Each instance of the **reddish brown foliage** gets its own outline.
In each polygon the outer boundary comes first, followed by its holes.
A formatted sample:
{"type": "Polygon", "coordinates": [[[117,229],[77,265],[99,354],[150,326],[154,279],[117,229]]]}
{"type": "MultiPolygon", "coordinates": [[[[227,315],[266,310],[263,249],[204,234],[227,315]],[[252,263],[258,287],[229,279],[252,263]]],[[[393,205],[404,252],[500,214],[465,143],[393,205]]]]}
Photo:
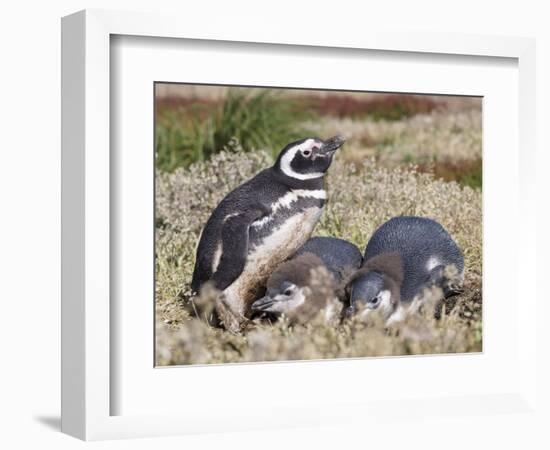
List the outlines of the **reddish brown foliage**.
{"type": "Polygon", "coordinates": [[[204,98],[168,96],[155,99],[155,106],[156,114],[162,114],[166,112],[177,112],[185,114],[187,112],[191,112],[194,117],[201,119],[207,118],[212,110],[221,104],[221,101],[204,98]]]}
{"type": "Polygon", "coordinates": [[[397,120],[419,114],[424,114],[429,113],[442,104],[442,102],[436,102],[433,98],[423,95],[397,94],[372,94],[361,98],[344,95],[332,95],[324,97],[309,97],[305,99],[311,110],[321,115],[329,115],[338,117],[363,116],[370,116],[376,119],[397,120]]]}
{"type": "Polygon", "coordinates": [[[482,187],[482,159],[476,159],[474,160],[440,161],[434,162],[427,164],[419,164],[417,167],[418,172],[433,173],[436,178],[440,178],[446,181],[456,181],[462,184],[474,187],[482,187]]]}

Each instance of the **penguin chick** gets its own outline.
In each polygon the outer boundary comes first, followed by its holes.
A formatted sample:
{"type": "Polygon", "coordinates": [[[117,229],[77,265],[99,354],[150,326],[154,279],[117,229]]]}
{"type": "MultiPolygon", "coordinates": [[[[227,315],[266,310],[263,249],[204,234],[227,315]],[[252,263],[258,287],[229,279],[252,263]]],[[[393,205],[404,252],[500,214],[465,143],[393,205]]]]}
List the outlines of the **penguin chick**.
{"type": "Polygon", "coordinates": [[[401,307],[401,295],[400,291],[403,281],[403,264],[400,256],[396,251],[375,256],[366,262],[350,279],[351,289],[350,307],[346,311],[347,317],[358,313],[362,319],[366,319],[375,312],[386,322],[393,316],[396,320],[402,314],[401,307]]]}
{"type": "Polygon", "coordinates": [[[326,267],[323,262],[318,256],[311,253],[304,253],[294,258],[281,264],[268,280],[266,295],[253,303],[252,308],[253,312],[265,312],[280,316],[284,314],[291,322],[304,324],[310,322],[322,313],[322,319],[328,324],[338,324],[341,314],[344,305],[338,300],[336,293],[338,287],[334,276],[326,267]]]}
{"type": "Polygon", "coordinates": [[[362,317],[366,317],[377,309],[385,321],[390,322],[403,319],[405,311],[417,310],[422,302],[422,297],[427,290],[434,287],[442,289],[442,296],[446,298],[461,292],[464,273],[464,262],[462,252],[444,228],[437,222],[428,218],[403,216],[390,219],[377,229],[366,246],[363,266],[352,278],[350,285],[351,292],[350,307],[345,314],[349,316],[361,310],[362,317]],[[453,277],[449,276],[448,266],[455,266],[457,274],[453,277]]]}
{"type": "Polygon", "coordinates": [[[316,236],[311,238],[296,252],[296,256],[306,253],[311,253],[317,255],[322,261],[324,265],[335,278],[338,284],[342,284],[346,278],[359,269],[363,261],[363,257],[360,250],[352,243],[345,240],[333,237],[316,236]]]}
{"type": "MultiPolygon", "coordinates": [[[[290,298],[288,302],[283,294],[292,284],[291,279],[298,276],[291,271],[297,270],[300,283],[306,291],[311,294],[310,285],[316,285],[318,291],[321,283],[327,291],[325,295],[331,298],[337,297],[342,302],[346,301],[345,280],[360,267],[363,260],[362,252],[353,244],[345,240],[327,236],[316,236],[311,238],[297,251],[292,260],[280,265],[270,277],[268,284],[271,289],[263,299],[266,304],[274,303],[270,311],[280,308],[288,316],[295,306],[294,298],[290,298]],[[328,273],[327,281],[323,280],[312,280],[310,271],[319,267],[325,268],[328,273]],[[277,298],[283,303],[275,304],[277,298]],[[301,255],[310,255],[302,260],[301,255]]],[[[323,298],[319,292],[314,301],[308,304],[308,309],[315,313],[321,310],[325,306],[318,301],[323,298]]],[[[253,311],[262,311],[262,302],[253,303],[253,311]]],[[[326,274],[325,270],[317,270],[317,276],[326,274]]],[[[296,297],[301,297],[301,293],[296,290],[296,297]]],[[[342,305],[336,305],[339,312],[342,305]]],[[[300,318],[304,318],[305,314],[299,314],[300,318]]],[[[291,286],[289,293],[292,293],[293,286],[291,286]]]]}
{"type": "Polygon", "coordinates": [[[292,255],[307,241],[320,217],[326,201],[323,178],[331,164],[334,153],[345,142],[342,137],[336,136],[324,141],[318,138],[308,138],[288,144],[281,152],[274,165],[264,170],[228,194],[213,211],[204,228],[197,249],[196,260],[191,287],[197,293],[209,280],[222,294],[216,308],[220,321],[227,330],[238,332],[250,313],[250,306],[261,294],[269,276],[278,265],[292,255]]]}

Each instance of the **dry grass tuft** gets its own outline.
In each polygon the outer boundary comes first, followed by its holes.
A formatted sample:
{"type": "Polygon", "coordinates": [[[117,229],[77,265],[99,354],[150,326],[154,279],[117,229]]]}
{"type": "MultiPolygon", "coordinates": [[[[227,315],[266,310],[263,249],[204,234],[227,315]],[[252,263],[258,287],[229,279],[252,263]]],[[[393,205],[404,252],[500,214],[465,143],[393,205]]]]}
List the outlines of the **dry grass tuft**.
{"type": "Polygon", "coordinates": [[[374,158],[381,166],[394,167],[412,162],[418,166],[419,171],[434,173],[438,178],[457,181],[464,185],[481,187],[482,132],[480,108],[445,112],[437,111],[427,114],[420,114],[398,121],[355,120],[350,118],[323,118],[305,125],[313,134],[330,135],[339,133],[347,137],[347,143],[343,150],[341,157],[347,161],[362,164],[365,158],[374,158]]]}
{"type": "Polygon", "coordinates": [[[235,335],[208,325],[215,293],[194,303],[200,310],[198,319],[190,315],[193,307],[189,285],[193,268],[196,244],[202,227],[212,210],[226,193],[273,162],[267,152],[245,153],[238,151],[215,154],[209,162],[197,163],[170,173],[157,172],[156,181],[156,274],[157,364],[164,365],[312,359],[480,351],[482,346],[481,327],[481,270],[482,242],[481,191],[436,179],[432,175],[418,172],[414,169],[383,168],[372,159],[359,163],[344,163],[338,155],[329,172],[327,183],[329,202],[314,234],[335,236],[352,241],[362,249],[376,228],[391,217],[399,215],[416,215],[430,217],[440,222],[449,232],[463,250],[465,258],[465,274],[464,293],[451,299],[443,305],[427,308],[421,315],[409,317],[404,323],[387,328],[381,324],[370,327],[353,319],[334,327],[314,318],[307,326],[293,325],[286,319],[273,323],[252,321],[242,335],[235,335]]]}
{"type": "Polygon", "coordinates": [[[420,114],[398,121],[380,121],[356,120],[349,118],[336,119],[332,118],[324,118],[313,123],[306,124],[308,128],[319,134],[328,136],[339,133],[345,136],[348,144],[345,149],[348,156],[362,149],[361,156],[367,155],[376,157],[378,161],[386,163],[394,162],[402,162],[411,157],[413,162],[432,161],[435,157],[440,161],[470,160],[481,158],[481,143],[482,139],[481,126],[481,110],[472,109],[464,111],[442,113],[420,114]]]}

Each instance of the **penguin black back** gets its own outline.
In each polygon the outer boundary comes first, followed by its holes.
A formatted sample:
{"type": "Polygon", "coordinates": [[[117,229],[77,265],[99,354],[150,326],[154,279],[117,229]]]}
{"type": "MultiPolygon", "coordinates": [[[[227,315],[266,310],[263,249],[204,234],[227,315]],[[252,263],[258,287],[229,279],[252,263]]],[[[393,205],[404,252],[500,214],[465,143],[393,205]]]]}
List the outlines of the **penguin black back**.
{"type": "Polygon", "coordinates": [[[461,274],[464,269],[464,262],[462,252],[444,228],[437,222],[428,218],[409,216],[391,218],[377,229],[366,246],[364,261],[367,262],[372,258],[382,254],[395,252],[401,257],[403,268],[403,281],[401,287],[401,301],[410,302],[433,277],[446,266],[454,265],[461,274]]]}
{"type": "MultiPolygon", "coordinates": [[[[262,216],[269,214],[269,205],[275,202],[288,191],[287,187],[278,181],[276,176],[271,168],[262,171],[254,177],[226,195],[212,213],[203,230],[197,249],[197,258],[191,286],[194,291],[198,292],[202,284],[211,279],[221,261],[216,264],[212,262],[222,257],[217,254],[219,242],[223,239],[222,232],[224,225],[228,225],[225,253],[232,254],[235,260],[243,259],[246,248],[239,249],[239,244],[245,244],[248,248],[248,242],[234,242],[235,246],[230,253],[227,243],[232,242],[237,236],[244,237],[236,229],[241,221],[245,228],[262,216]],[[232,228],[235,235],[229,234],[232,228]]],[[[234,273],[229,273],[230,265],[223,273],[225,279],[215,280],[217,287],[223,290],[230,281],[238,276],[243,269],[238,265],[233,265],[234,273]]],[[[261,240],[262,230],[258,227],[250,230],[254,235],[252,241],[261,240]]],[[[322,187],[322,180],[319,185],[322,187]]],[[[249,240],[251,236],[246,236],[249,240]]]]}

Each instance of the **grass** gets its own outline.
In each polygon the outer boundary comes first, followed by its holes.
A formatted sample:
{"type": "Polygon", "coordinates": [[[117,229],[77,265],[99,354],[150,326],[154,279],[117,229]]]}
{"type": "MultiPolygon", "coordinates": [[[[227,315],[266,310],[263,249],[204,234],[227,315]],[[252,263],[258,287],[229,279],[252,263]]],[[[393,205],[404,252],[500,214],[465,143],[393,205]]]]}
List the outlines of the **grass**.
{"type": "Polygon", "coordinates": [[[265,90],[252,94],[242,90],[230,90],[222,103],[200,102],[161,103],[157,109],[156,137],[155,141],[156,151],[156,167],[164,171],[171,171],[178,167],[185,167],[194,162],[207,160],[214,154],[234,147],[236,141],[245,152],[257,149],[271,149],[277,151],[288,143],[303,136],[305,131],[301,125],[310,115],[301,109],[291,100],[281,101],[277,99],[273,91],[265,90]]]}
{"type": "Polygon", "coordinates": [[[351,162],[338,153],[329,171],[327,182],[329,202],[313,235],[330,235],[350,240],[363,249],[375,229],[390,217],[401,215],[418,215],[434,218],[445,227],[463,250],[465,258],[465,292],[443,306],[440,320],[434,319],[434,310],[428,310],[421,316],[411,317],[401,325],[388,330],[381,323],[370,327],[353,320],[334,327],[315,320],[306,326],[292,326],[285,320],[274,323],[254,322],[239,336],[213,327],[190,314],[191,291],[189,287],[197,242],[201,229],[212,210],[226,193],[272,163],[274,157],[268,152],[249,152],[237,145],[231,150],[215,154],[209,160],[178,168],[171,173],[159,170],[156,179],[156,279],[157,361],[158,365],[314,359],[481,351],[482,347],[482,247],[481,190],[436,178],[432,173],[421,173],[414,167],[387,167],[375,158],[351,162]]]}
{"type": "Polygon", "coordinates": [[[156,145],[156,165],[160,171],[172,171],[179,167],[187,167],[194,162],[206,161],[222,150],[232,150],[237,146],[247,152],[262,148],[273,156],[288,142],[309,135],[324,137],[336,134],[344,134],[348,140],[342,155],[348,161],[358,163],[373,156],[380,166],[394,167],[406,164],[416,164],[419,171],[431,172],[447,181],[454,181],[472,187],[481,188],[481,118],[480,103],[473,99],[397,94],[365,94],[345,95],[337,92],[325,96],[308,94],[290,96],[291,91],[267,90],[251,90],[231,88],[220,98],[167,97],[157,100],[156,145]]]}
{"type": "Polygon", "coordinates": [[[420,171],[433,173],[437,177],[449,181],[456,181],[461,184],[476,188],[482,188],[482,140],[481,111],[476,108],[463,111],[434,111],[428,114],[420,114],[397,121],[376,121],[326,117],[317,121],[305,124],[315,134],[324,134],[328,135],[340,133],[348,139],[342,155],[348,161],[358,164],[371,157],[375,159],[379,165],[390,168],[411,164],[417,165],[420,171]]]}

